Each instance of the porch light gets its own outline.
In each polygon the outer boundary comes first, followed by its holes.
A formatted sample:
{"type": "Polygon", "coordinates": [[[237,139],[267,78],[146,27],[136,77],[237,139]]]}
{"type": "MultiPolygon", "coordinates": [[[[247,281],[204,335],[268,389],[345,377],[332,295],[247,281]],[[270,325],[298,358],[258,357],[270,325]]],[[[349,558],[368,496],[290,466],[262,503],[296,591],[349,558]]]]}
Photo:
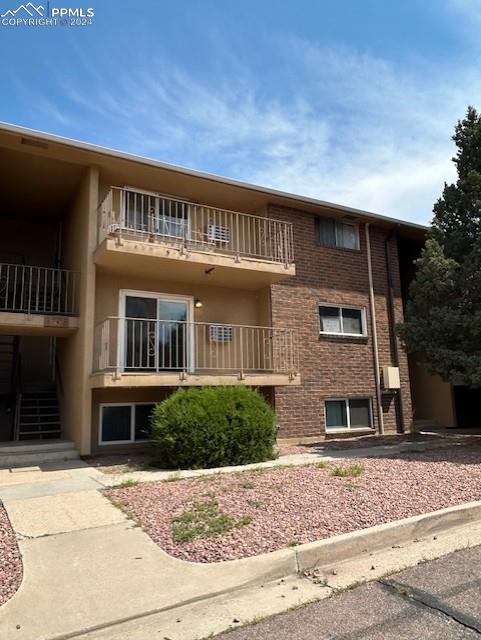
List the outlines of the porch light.
{"type": "Polygon", "coordinates": [[[196,299],[195,298],[194,303],[195,308],[202,308],[203,304],[203,303],[200,299],[196,299]]]}

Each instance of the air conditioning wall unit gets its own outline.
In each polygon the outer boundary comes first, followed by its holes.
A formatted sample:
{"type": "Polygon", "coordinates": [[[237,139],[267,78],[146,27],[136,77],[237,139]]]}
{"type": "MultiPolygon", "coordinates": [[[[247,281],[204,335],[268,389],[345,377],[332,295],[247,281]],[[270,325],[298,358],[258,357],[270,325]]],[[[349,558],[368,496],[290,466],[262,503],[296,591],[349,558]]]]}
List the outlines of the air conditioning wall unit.
{"type": "Polygon", "coordinates": [[[231,238],[230,228],[228,227],[216,224],[208,224],[207,231],[207,237],[209,241],[225,243],[229,243],[231,238]]]}
{"type": "Polygon", "coordinates": [[[232,342],[233,338],[233,327],[229,325],[209,325],[209,339],[211,342],[224,343],[232,342]]]}

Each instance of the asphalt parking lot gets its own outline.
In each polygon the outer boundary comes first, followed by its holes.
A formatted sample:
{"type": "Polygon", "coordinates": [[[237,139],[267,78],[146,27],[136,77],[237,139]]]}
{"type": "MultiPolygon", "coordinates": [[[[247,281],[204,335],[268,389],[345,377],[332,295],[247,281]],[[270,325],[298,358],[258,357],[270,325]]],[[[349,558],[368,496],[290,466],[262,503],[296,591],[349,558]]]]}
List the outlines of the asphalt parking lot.
{"type": "Polygon", "coordinates": [[[468,639],[481,638],[481,546],[470,549],[466,549],[370,583],[336,595],[330,598],[235,631],[216,637],[228,640],[318,640],[322,639],[363,640],[468,639]]]}

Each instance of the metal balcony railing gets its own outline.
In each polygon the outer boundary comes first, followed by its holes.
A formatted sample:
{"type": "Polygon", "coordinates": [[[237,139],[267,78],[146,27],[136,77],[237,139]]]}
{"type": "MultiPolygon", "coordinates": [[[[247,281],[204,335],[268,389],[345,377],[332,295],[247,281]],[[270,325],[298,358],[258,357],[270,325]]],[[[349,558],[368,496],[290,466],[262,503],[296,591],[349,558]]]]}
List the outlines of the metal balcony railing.
{"type": "Polygon", "coordinates": [[[292,224],[268,218],[211,207],[165,196],[147,193],[125,188],[112,187],[99,206],[98,240],[99,244],[107,237],[122,237],[139,241],[174,246],[184,251],[199,251],[234,257],[238,260],[247,259],[264,261],[283,264],[287,267],[294,265],[292,224]]]}
{"type": "Polygon", "coordinates": [[[78,308],[79,272],[68,270],[24,265],[0,263],[0,311],[32,314],[39,313],[53,315],[78,315],[78,308]]]}
{"type": "Polygon", "coordinates": [[[96,326],[94,341],[94,372],[133,373],[148,373],[177,372],[187,374],[236,374],[240,376],[249,373],[280,373],[294,376],[298,370],[297,351],[293,329],[237,325],[232,324],[110,317],[96,326]]]}

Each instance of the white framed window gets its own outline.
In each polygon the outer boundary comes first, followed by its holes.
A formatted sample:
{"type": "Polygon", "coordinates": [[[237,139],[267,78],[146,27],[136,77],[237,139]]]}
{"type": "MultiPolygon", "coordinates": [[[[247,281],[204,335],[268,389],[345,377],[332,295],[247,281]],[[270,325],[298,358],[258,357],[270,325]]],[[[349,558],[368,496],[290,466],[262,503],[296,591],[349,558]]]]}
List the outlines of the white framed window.
{"type": "Polygon", "coordinates": [[[320,334],[331,335],[338,335],[356,337],[367,337],[366,322],[366,316],[365,309],[360,307],[346,306],[340,306],[327,303],[319,304],[320,328],[320,334]]]}
{"type": "Polygon", "coordinates": [[[324,246],[329,246],[340,247],[355,250],[359,250],[360,246],[359,239],[359,227],[358,223],[323,217],[318,219],[318,239],[320,244],[324,246]]]}
{"type": "Polygon", "coordinates": [[[116,444],[122,444],[146,441],[150,438],[150,416],[156,403],[148,402],[141,403],[101,403],[99,409],[99,445],[116,444]]]}
{"type": "Polygon", "coordinates": [[[325,401],[325,420],[326,432],[352,430],[350,431],[373,429],[372,403],[370,398],[353,398],[349,399],[334,399],[325,401]]]}

